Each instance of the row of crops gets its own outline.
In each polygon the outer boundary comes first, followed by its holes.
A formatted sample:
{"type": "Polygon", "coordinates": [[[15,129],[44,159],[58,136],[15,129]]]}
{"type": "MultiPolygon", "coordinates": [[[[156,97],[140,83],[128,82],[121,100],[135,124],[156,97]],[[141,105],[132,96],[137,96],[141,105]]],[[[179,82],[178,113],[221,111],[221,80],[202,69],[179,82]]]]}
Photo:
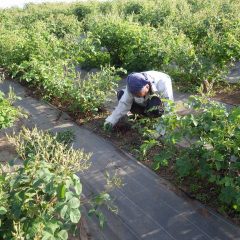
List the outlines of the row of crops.
{"type": "Polygon", "coordinates": [[[35,129],[31,130],[24,128],[20,133],[7,138],[13,144],[16,150],[18,158],[23,160],[23,164],[15,164],[13,161],[0,165],[0,198],[1,202],[0,209],[0,226],[1,224],[0,235],[1,239],[60,239],[65,240],[76,231],[76,226],[79,221],[81,216],[80,207],[80,195],[82,191],[82,187],[79,177],[74,173],[77,171],[82,171],[88,168],[90,155],[80,150],[74,150],[67,145],[58,137],[35,129]]]}
{"type": "Polygon", "coordinates": [[[1,91],[0,94],[0,129],[1,129],[8,126],[15,120],[17,113],[14,108],[12,108],[9,102],[4,99],[4,96],[1,91]]]}
{"type": "Polygon", "coordinates": [[[149,160],[148,155],[151,154],[152,168],[156,171],[165,170],[172,172],[171,168],[174,168],[174,172],[176,179],[173,181],[178,185],[183,186],[189,194],[201,201],[210,205],[223,214],[227,214],[239,223],[240,201],[240,180],[239,176],[240,166],[240,107],[236,107],[229,109],[225,106],[217,102],[211,101],[206,96],[191,96],[186,104],[186,110],[190,113],[183,115],[176,111],[174,103],[171,106],[168,113],[163,115],[160,119],[142,119],[136,122],[134,126],[141,135],[142,141],[138,155],[143,160],[149,160]],[[164,138],[160,139],[156,138],[159,132],[165,132],[164,138]]]}
{"type": "MultiPolygon", "coordinates": [[[[8,128],[13,126],[18,119],[28,117],[22,108],[13,107],[13,103],[21,98],[15,95],[11,87],[7,95],[0,91],[0,128],[1,136],[0,138],[2,146],[7,145],[5,153],[3,147],[0,150],[1,154],[0,171],[0,239],[32,239],[36,240],[40,239],[63,240],[81,237],[83,229],[79,227],[83,203],[81,198],[82,186],[80,179],[76,172],[82,172],[89,168],[90,164],[91,153],[86,153],[83,149],[79,150],[73,149],[72,142],[74,139],[74,135],[72,131],[62,131],[55,134],[34,128],[30,129],[24,127],[19,131],[14,127],[15,131],[11,134],[8,128]],[[7,128],[8,132],[6,137],[2,135],[7,128]]],[[[107,184],[107,188],[100,193],[91,197],[88,201],[84,201],[85,206],[87,203],[89,210],[89,216],[95,215],[99,219],[99,223],[102,228],[106,218],[98,208],[102,205],[106,205],[111,211],[117,211],[108,192],[121,185],[119,178],[115,176],[111,177],[106,175],[107,184]],[[118,181],[116,184],[112,181],[118,181]]]]}
{"type": "MultiPolygon", "coordinates": [[[[13,145],[16,151],[16,159],[9,159],[6,154],[2,154],[6,159],[1,158],[0,169],[0,239],[68,239],[68,236],[76,232],[76,226],[81,218],[80,205],[80,197],[82,190],[82,186],[79,178],[74,172],[86,170],[90,164],[89,159],[91,155],[86,153],[81,150],[73,150],[68,143],[71,143],[66,131],[55,135],[49,133],[45,133],[36,129],[30,130],[25,128],[18,133],[12,136],[8,136],[7,141],[13,145]],[[17,159],[23,159],[23,164],[15,163],[17,159]]],[[[12,106],[13,102],[18,98],[10,87],[8,95],[0,91],[0,127],[1,133],[5,129],[12,126],[19,117],[26,117],[21,109],[12,106]]],[[[6,140],[0,139],[4,142],[6,140]]]]}
{"type": "MultiPolygon", "coordinates": [[[[8,69],[12,75],[37,86],[41,86],[51,98],[52,95],[63,96],[74,101],[79,100],[78,108],[85,100],[82,92],[76,97],[75,89],[84,88],[76,75],[75,66],[79,64],[86,68],[108,66],[122,67],[129,71],[140,71],[152,69],[165,71],[170,74],[175,81],[189,90],[196,89],[205,79],[212,83],[223,79],[231,63],[239,59],[240,47],[239,41],[240,37],[240,30],[239,1],[235,0],[193,1],[188,0],[146,1],[142,0],[122,1],[115,1],[102,2],[88,2],[69,5],[65,4],[45,4],[41,6],[29,4],[23,9],[0,10],[0,52],[1,56],[0,64],[8,69]]],[[[111,83],[115,78],[116,71],[111,71],[106,74],[112,76],[111,83]]],[[[111,90],[112,84],[108,84],[109,88],[104,90],[111,90]]],[[[87,98],[94,98],[90,92],[87,98]]],[[[98,83],[98,89],[102,88],[102,84],[98,83]]],[[[82,111],[91,111],[91,109],[82,109],[82,111]]],[[[104,73],[102,78],[107,78],[104,73]]]]}

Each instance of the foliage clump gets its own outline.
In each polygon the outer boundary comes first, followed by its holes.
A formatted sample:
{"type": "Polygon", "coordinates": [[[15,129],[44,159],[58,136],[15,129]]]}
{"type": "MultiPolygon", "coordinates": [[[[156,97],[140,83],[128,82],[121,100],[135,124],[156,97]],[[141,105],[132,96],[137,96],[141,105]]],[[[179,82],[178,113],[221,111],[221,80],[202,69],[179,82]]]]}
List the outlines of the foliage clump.
{"type": "Polygon", "coordinates": [[[74,172],[86,170],[89,166],[89,159],[91,154],[85,153],[81,150],[75,150],[57,141],[57,137],[36,129],[31,130],[25,128],[17,135],[9,137],[10,142],[15,145],[17,153],[23,159],[23,165],[8,167],[1,165],[0,192],[0,199],[1,203],[0,212],[0,220],[1,228],[0,233],[1,239],[68,239],[68,232],[74,230],[81,217],[80,206],[80,195],[82,191],[82,186],[79,178],[74,172]]]}

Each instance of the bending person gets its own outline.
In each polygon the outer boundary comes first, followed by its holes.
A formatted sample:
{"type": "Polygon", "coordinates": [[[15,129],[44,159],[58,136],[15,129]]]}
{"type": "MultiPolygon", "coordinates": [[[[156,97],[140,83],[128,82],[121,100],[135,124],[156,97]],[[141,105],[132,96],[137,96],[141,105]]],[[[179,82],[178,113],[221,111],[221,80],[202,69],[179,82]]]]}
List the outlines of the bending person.
{"type": "Polygon", "coordinates": [[[161,72],[155,71],[148,71],[144,72],[138,73],[133,73],[127,76],[127,84],[124,90],[117,91],[118,104],[114,111],[106,119],[104,125],[104,130],[110,130],[118,122],[120,118],[127,114],[129,111],[134,114],[138,114],[150,117],[160,117],[164,112],[164,106],[160,98],[168,99],[174,101],[173,97],[172,82],[170,77],[166,74],[161,72]]]}

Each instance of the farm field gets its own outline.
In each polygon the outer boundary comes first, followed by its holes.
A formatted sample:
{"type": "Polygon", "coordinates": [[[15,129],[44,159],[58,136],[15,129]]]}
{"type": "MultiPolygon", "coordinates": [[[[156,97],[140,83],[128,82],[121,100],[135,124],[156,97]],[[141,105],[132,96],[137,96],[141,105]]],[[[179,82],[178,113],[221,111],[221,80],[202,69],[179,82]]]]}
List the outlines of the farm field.
{"type": "MultiPolygon", "coordinates": [[[[26,95],[50,103],[59,109],[59,119],[66,113],[77,123],[109,140],[117,147],[128,153],[166,180],[192,198],[213,209],[229,220],[239,225],[240,221],[240,73],[239,67],[240,57],[240,2],[236,0],[209,1],[173,0],[137,0],[125,1],[116,0],[103,2],[91,1],[68,4],[60,3],[28,4],[23,8],[0,9],[0,75],[2,80],[18,82],[27,89],[26,95]],[[162,117],[153,119],[136,116],[121,119],[111,132],[104,132],[103,127],[104,121],[116,104],[116,90],[125,85],[125,77],[132,72],[139,72],[148,70],[162,71],[170,75],[174,86],[175,102],[169,102],[162,117]]],[[[11,106],[18,98],[11,89],[8,96],[0,93],[0,128],[2,132],[14,123],[21,114],[11,106]]],[[[58,226],[54,225],[51,239],[67,239],[67,232],[70,228],[64,222],[58,226]]],[[[80,212],[75,214],[68,209],[69,213],[61,213],[64,220],[77,224],[80,218],[80,212]]],[[[81,194],[78,182],[74,182],[74,197],[79,198],[81,194]]],[[[4,239],[9,239],[12,229],[21,228],[14,223],[6,235],[0,235],[4,239]]],[[[72,167],[72,172],[61,171],[67,178],[81,169],[72,167]]],[[[102,226],[104,217],[97,211],[93,211],[102,226]]],[[[5,214],[7,208],[1,205],[0,217],[5,214]]],[[[36,163],[31,163],[28,167],[35,167],[36,163]]],[[[43,132],[39,132],[42,138],[46,137],[43,132]]],[[[27,234],[33,234],[22,231],[23,237],[27,234]]],[[[22,159],[28,161],[28,155],[22,159]]],[[[48,164],[47,169],[54,168],[48,164]]],[[[80,206],[75,198],[77,208],[80,206]]]]}

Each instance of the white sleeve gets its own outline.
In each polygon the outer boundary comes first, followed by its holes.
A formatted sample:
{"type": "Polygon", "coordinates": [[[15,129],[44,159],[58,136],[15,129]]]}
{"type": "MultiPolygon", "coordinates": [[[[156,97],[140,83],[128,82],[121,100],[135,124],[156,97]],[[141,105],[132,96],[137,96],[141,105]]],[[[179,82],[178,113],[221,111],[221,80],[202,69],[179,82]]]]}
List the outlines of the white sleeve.
{"type": "Polygon", "coordinates": [[[119,120],[120,118],[128,113],[128,111],[130,111],[133,101],[133,95],[128,92],[127,87],[124,91],[124,93],[119,102],[117,106],[110,116],[107,117],[105,121],[110,123],[114,126],[119,120]]]}
{"type": "Polygon", "coordinates": [[[167,77],[163,77],[165,78],[158,81],[157,86],[156,86],[159,92],[164,98],[174,101],[173,95],[172,82],[171,78],[167,75],[165,76],[167,77]]]}
{"type": "Polygon", "coordinates": [[[172,81],[169,75],[166,74],[162,72],[156,71],[147,71],[146,73],[151,76],[151,77],[153,80],[153,85],[152,83],[153,91],[153,92],[157,92],[164,98],[174,101],[173,94],[172,85],[172,81]]]}

